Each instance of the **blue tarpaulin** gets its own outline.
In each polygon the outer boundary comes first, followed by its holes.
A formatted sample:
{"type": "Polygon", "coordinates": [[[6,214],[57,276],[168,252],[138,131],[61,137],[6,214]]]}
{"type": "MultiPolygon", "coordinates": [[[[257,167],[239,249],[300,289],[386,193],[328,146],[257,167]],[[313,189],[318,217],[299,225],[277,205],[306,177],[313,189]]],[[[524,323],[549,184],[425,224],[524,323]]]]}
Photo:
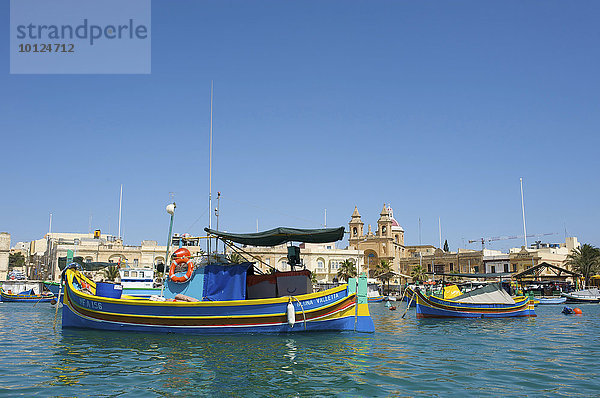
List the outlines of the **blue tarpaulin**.
{"type": "Polygon", "coordinates": [[[245,300],[246,296],[246,272],[253,263],[243,263],[241,264],[230,265],[210,264],[205,267],[204,283],[203,296],[203,300],[216,301],[239,300],[245,300]]]}
{"type": "Polygon", "coordinates": [[[19,295],[35,295],[34,289],[33,288],[28,290],[27,290],[20,293],[17,294],[19,295]]]}

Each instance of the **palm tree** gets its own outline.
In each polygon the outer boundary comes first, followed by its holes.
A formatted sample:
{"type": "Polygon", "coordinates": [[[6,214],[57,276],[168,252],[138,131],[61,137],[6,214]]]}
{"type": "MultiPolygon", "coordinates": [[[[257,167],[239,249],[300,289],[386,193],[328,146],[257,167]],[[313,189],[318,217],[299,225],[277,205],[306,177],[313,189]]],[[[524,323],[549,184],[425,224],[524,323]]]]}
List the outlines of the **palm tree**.
{"type": "Polygon", "coordinates": [[[567,257],[566,265],[570,266],[572,270],[582,274],[585,280],[585,285],[587,286],[592,275],[600,270],[600,249],[588,244],[584,244],[579,248],[574,249],[567,257]]]}
{"type": "Polygon", "coordinates": [[[412,278],[414,282],[421,282],[426,280],[427,276],[425,272],[425,270],[420,264],[416,266],[411,270],[411,278],[412,278]]]}
{"type": "Polygon", "coordinates": [[[229,261],[234,264],[239,264],[245,262],[245,260],[240,254],[233,252],[228,256],[229,261]]]}
{"type": "Polygon", "coordinates": [[[388,294],[389,292],[389,282],[392,277],[392,265],[386,260],[381,260],[379,264],[376,265],[375,270],[376,279],[379,279],[385,286],[385,282],[387,282],[388,286],[388,294]]]}
{"type": "Polygon", "coordinates": [[[311,272],[311,281],[312,285],[316,285],[318,282],[316,274],[317,273],[311,272]]]}
{"type": "Polygon", "coordinates": [[[346,281],[350,278],[356,277],[357,275],[357,270],[354,264],[354,263],[347,259],[340,263],[339,269],[337,273],[337,277],[342,280],[346,281]]]}
{"type": "Polygon", "coordinates": [[[114,281],[118,278],[120,277],[119,268],[117,265],[113,265],[115,266],[110,266],[106,267],[103,271],[104,277],[109,281],[114,281]]]}

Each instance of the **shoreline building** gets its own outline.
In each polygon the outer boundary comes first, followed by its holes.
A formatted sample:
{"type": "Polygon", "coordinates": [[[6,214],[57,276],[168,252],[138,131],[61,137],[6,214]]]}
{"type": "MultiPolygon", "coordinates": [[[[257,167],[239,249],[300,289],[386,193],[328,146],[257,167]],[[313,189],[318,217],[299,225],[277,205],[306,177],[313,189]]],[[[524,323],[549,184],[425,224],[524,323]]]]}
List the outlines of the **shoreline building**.
{"type": "Polygon", "coordinates": [[[0,280],[3,281],[7,279],[8,273],[9,263],[10,243],[11,237],[10,233],[4,232],[0,232],[0,280]]]}
{"type": "Polygon", "coordinates": [[[381,261],[387,261],[391,266],[392,271],[394,275],[390,282],[394,284],[404,283],[409,277],[401,267],[401,260],[409,255],[407,249],[404,243],[404,230],[394,217],[392,208],[384,204],[377,223],[377,228],[374,233],[369,223],[366,235],[364,232],[364,225],[356,205],[349,224],[350,233],[349,242],[349,249],[357,250],[363,253],[364,258],[363,267],[359,272],[366,271],[370,277],[375,277],[375,269],[381,261]]]}
{"type": "MultiPolygon", "coordinates": [[[[134,268],[145,268],[150,269],[165,263],[166,245],[159,245],[155,240],[143,240],[140,245],[125,245],[122,239],[111,235],[102,234],[97,229],[93,234],[85,233],[49,233],[42,239],[32,241],[30,245],[30,252],[32,261],[29,265],[28,278],[33,279],[45,279],[58,280],[60,273],[59,262],[66,258],[68,250],[72,250],[75,257],[81,258],[82,262],[97,262],[121,264],[134,268]]],[[[194,255],[204,252],[198,244],[199,239],[191,239],[175,234],[172,238],[172,244],[170,253],[179,246],[180,241],[194,255]]]]}
{"type": "MultiPolygon", "coordinates": [[[[325,284],[334,282],[337,278],[337,274],[343,261],[348,260],[359,270],[364,261],[363,255],[361,251],[348,248],[342,249],[336,248],[335,242],[322,244],[308,243],[303,243],[299,245],[300,251],[300,256],[303,266],[314,274],[317,282],[325,284]]],[[[288,249],[286,243],[273,247],[241,246],[241,250],[253,256],[244,256],[250,261],[256,261],[255,265],[264,273],[268,273],[271,267],[275,267],[280,271],[291,271],[290,267],[287,262],[288,249]]]]}

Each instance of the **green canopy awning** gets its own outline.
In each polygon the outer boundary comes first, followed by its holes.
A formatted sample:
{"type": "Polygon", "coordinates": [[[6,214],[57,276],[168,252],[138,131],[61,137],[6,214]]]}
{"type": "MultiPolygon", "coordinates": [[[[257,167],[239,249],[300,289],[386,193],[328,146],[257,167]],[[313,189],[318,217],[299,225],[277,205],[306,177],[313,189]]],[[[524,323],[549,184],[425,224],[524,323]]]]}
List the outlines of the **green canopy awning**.
{"type": "Polygon", "coordinates": [[[313,229],[301,229],[282,227],[277,228],[262,232],[242,234],[240,233],[228,233],[214,230],[207,228],[204,229],[207,233],[232,242],[252,246],[274,246],[289,242],[318,243],[325,243],[337,241],[342,239],[344,235],[344,227],[335,228],[313,229]]]}

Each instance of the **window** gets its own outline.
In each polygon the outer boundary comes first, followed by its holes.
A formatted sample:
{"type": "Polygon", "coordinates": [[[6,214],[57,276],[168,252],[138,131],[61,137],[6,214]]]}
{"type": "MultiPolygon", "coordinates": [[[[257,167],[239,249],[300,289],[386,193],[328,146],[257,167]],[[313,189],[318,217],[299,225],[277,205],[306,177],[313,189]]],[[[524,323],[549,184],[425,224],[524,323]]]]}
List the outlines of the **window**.
{"type": "Polygon", "coordinates": [[[427,267],[429,273],[430,271],[431,273],[431,266],[429,263],[427,267]]]}
{"type": "Polygon", "coordinates": [[[129,271],[124,271],[124,277],[129,277],[129,271]]]}
{"type": "Polygon", "coordinates": [[[434,265],[434,272],[437,273],[444,273],[445,269],[444,265],[442,264],[438,264],[434,265]]]}
{"type": "Polygon", "coordinates": [[[318,260],[317,261],[317,269],[321,270],[324,269],[324,262],[320,259],[318,260]]]}
{"type": "Polygon", "coordinates": [[[332,249],[332,247],[333,246],[330,245],[326,246],[326,249],[332,249]]]}
{"type": "Polygon", "coordinates": [[[133,261],[133,265],[136,266],[138,266],[138,259],[134,259],[133,261]]]}
{"type": "Polygon", "coordinates": [[[286,259],[280,259],[279,266],[281,270],[287,270],[288,266],[287,261],[286,259]]]}
{"type": "Polygon", "coordinates": [[[332,260],[330,263],[330,268],[333,272],[334,270],[336,271],[338,270],[340,265],[340,261],[336,260],[332,260]]]}
{"type": "Polygon", "coordinates": [[[496,271],[496,267],[495,266],[491,266],[491,273],[495,273],[496,271]]]}
{"type": "Polygon", "coordinates": [[[353,235],[356,236],[357,234],[357,229],[355,226],[353,229],[353,235]]]}
{"type": "Polygon", "coordinates": [[[504,264],[504,272],[507,273],[509,272],[509,264],[504,264]]]}
{"type": "Polygon", "coordinates": [[[453,263],[451,263],[449,264],[450,270],[451,272],[455,270],[454,269],[453,263]]]}
{"type": "Polygon", "coordinates": [[[387,231],[387,230],[386,226],[382,226],[381,231],[383,236],[384,235],[385,235],[387,231]]]}
{"type": "Polygon", "coordinates": [[[516,264],[512,264],[512,272],[516,272],[517,268],[516,264]]]}
{"type": "Polygon", "coordinates": [[[137,271],[131,271],[131,277],[137,277],[137,271]]]}

